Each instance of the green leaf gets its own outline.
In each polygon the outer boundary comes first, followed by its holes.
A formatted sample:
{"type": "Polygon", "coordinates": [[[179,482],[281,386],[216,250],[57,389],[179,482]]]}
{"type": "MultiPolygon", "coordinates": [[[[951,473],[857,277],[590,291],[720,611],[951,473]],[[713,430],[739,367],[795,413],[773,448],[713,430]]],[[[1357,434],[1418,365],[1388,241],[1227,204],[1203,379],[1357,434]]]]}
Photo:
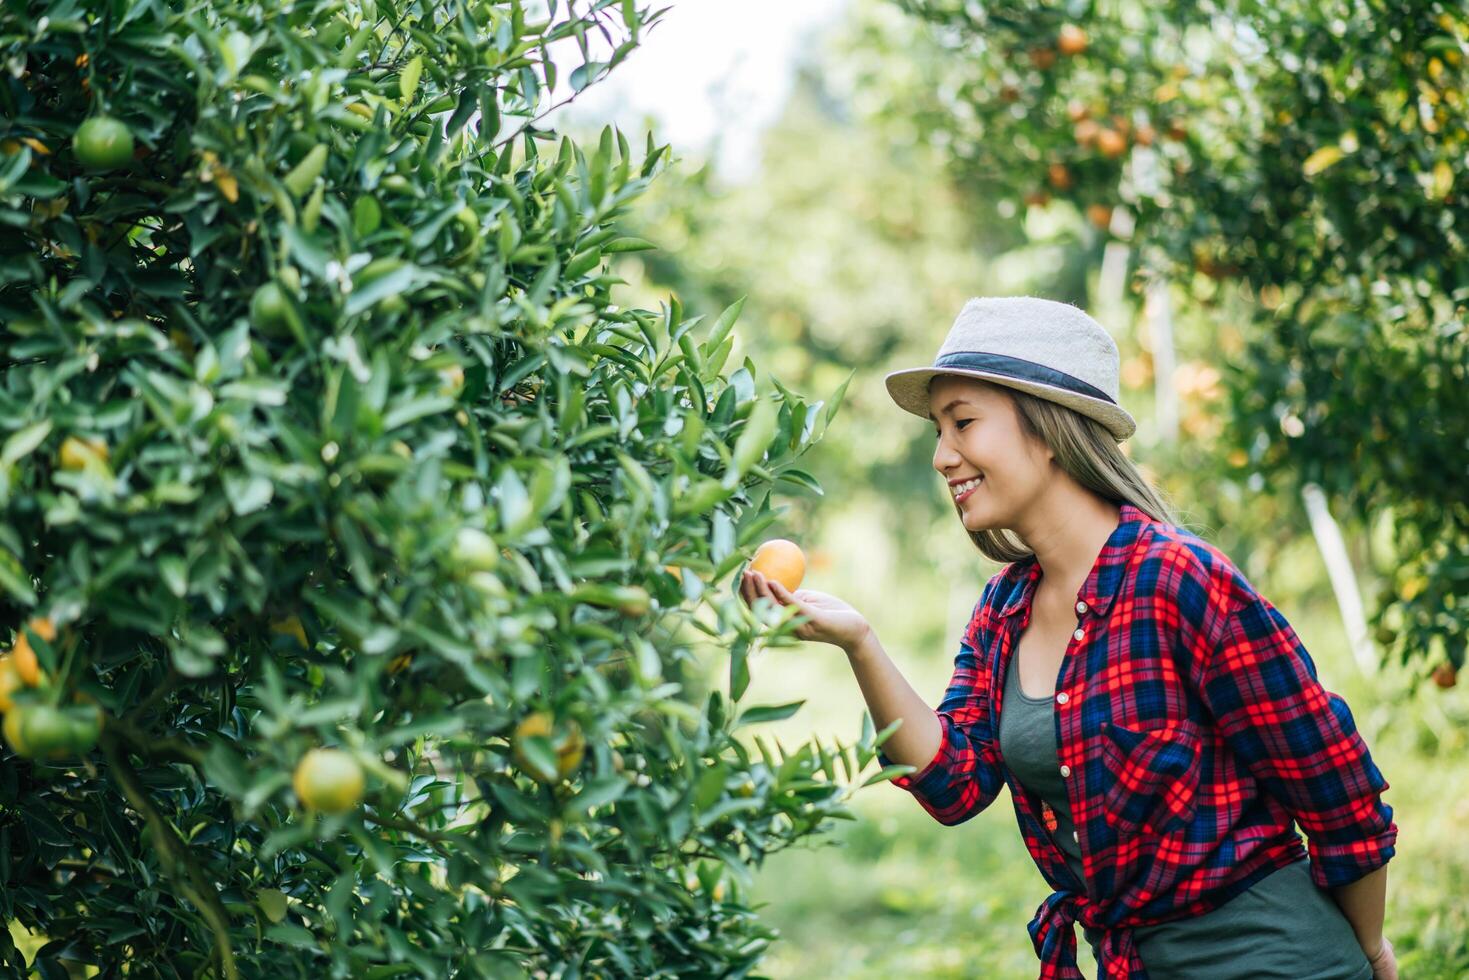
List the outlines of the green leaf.
{"type": "Polygon", "coordinates": [[[297,165],[291,169],[283,179],[283,183],[293,195],[299,197],[307,192],[324,170],[329,154],[326,144],[319,143],[312,147],[297,165]]]}
{"type": "Polygon", "coordinates": [[[405,104],[411,102],[418,86],[423,68],[423,60],[421,56],[415,56],[405,67],[399,78],[399,89],[402,100],[405,104]]]}
{"type": "Polygon", "coordinates": [[[353,219],[353,230],[356,237],[360,239],[365,238],[377,230],[381,222],[381,207],[373,197],[363,195],[354,202],[352,215],[353,219]]]}
{"type": "Polygon", "coordinates": [[[25,427],[11,435],[6,441],[0,455],[0,467],[8,467],[27,455],[43,442],[52,430],[51,420],[44,420],[25,427]]]}
{"type": "Polygon", "coordinates": [[[779,705],[753,707],[741,713],[733,727],[739,727],[743,725],[783,720],[795,714],[806,702],[802,700],[779,705]]]}
{"type": "Polygon", "coordinates": [[[757,402],[738,437],[732,455],[732,461],[723,483],[728,487],[737,484],[751,466],[763,457],[776,433],[780,406],[773,398],[769,397],[757,402]]]}
{"type": "Polygon", "coordinates": [[[32,607],[37,604],[38,598],[27,573],[17,558],[8,551],[0,548],[0,584],[11,597],[26,607],[32,607]]]}
{"type": "Polygon", "coordinates": [[[644,239],[635,237],[620,237],[612,240],[601,246],[601,251],[605,254],[613,254],[658,249],[657,245],[644,239]]]}
{"type": "Polygon", "coordinates": [[[742,296],[721,313],[705,342],[701,346],[701,350],[706,357],[718,349],[732,330],[743,308],[746,298],[742,296]]]}
{"type": "Polygon", "coordinates": [[[777,473],[777,482],[782,480],[791,482],[806,489],[819,496],[824,496],[824,490],[816,477],[806,471],[795,468],[787,468],[777,473]]]}
{"type": "Polygon", "coordinates": [[[731,651],[730,670],[730,699],[736,701],[742,698],[747,689],[750,682],[750,675],[748,665],[748,656],[749,644],[747,640],[742,639],[737,641],[731,651]]]}
{"type": "Polygon", "coordinates": [[[347,317],[354,316],[370,308],[390,296],[404,294],[414,285],[419,275],[418,267],[410,264],[389,272],[350,293],[344,305],[344,312],[347,317]]]}
{"type": "Polygon", "coordinates": [[[884,767],[878,772],[865,780],[861,786],[865,787],[880,782],[889,781],[895,777],[917,771],[916,767],[908,765],[893,764],[884,767]]]}

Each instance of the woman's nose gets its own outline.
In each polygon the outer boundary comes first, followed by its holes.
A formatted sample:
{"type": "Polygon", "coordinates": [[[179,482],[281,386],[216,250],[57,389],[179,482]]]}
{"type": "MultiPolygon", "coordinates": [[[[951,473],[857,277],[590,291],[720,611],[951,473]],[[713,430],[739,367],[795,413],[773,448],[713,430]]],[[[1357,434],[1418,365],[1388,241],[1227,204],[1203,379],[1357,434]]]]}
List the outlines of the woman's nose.
{"type": "Polygon", "coordinates": [[[953,448],[946,445],[944,441],[940,440],[935,449],[933,459],[933,467],[941,475],[958,463],[958,454],[953,448]]]}

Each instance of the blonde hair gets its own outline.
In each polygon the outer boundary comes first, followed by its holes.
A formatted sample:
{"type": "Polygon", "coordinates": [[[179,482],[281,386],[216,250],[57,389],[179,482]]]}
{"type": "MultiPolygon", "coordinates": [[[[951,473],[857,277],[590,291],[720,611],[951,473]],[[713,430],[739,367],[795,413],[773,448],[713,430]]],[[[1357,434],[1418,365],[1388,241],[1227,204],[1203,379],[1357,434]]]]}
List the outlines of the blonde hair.
{"type": "MultiPolygon", "coordinates": [[[[991,385],[1011,398],[1024,435],[1044,443],[1053,453],[1055,463],[1081,485],[1114,504],[1128,503],[1157,520],[1176,525],[1177,519],[1164,493],[1148,481],[1110,433],[1100,422],[1057,403],[1003,385],[991,385]]],[[[1034,552],[1008,529],[986,529],[968,533],[978,549],[987,559],[1004,564],[1029,558],[1034,552]]]]}

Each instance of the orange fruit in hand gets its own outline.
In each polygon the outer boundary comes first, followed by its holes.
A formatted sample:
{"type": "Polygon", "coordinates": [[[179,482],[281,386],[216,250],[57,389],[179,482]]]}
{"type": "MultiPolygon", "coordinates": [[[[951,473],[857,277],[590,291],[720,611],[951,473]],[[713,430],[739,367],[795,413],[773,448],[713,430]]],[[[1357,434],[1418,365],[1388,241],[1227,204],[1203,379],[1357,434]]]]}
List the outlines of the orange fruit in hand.
{"type": "Polygon", "coordinates": [[[789,592],[794,592],[800,586],[806,567],[806,558],[800,547],[788,539],[773,539],[763,543],[756,551],[748,568],[760,573],[768,579],[778,582],[789,592]]]}
{"type": "Polygon", "coordinates": [[[41,674],[39,662],[26,633],[26,629],[33,631],[48,643],[54,642],[56,635],[56,629],[49,619],[44,617],[30,620],[19,632],[12,653],[14,668],[24,683],[33,687],[40,683],[41,674]]]}

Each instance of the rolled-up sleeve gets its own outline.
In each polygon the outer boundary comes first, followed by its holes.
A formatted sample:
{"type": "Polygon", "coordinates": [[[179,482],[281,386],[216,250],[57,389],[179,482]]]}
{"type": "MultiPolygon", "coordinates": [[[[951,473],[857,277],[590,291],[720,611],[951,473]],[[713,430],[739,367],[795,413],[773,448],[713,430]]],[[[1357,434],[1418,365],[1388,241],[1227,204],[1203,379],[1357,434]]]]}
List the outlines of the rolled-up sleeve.
{"type": "MultiPolygon", "coordinates": [[[[993,802],[1004,782],[999,756],[994,744],[989,700],[976,652],[980,644],[977,618],[986,599],[982,597],[962,640],[945,695],[936,713],[942,729],[940,744],[933,758],[922,769],[891,779],[892,784],[910,792],[931,815],[942,824],[955,825],[975,816],[993,802]]],[[[884,767],[894,762],[880,750],[877,757],[884,767]]]]}
{"type": "Polygon", "coordinates": [[[1212,621],[1203,675],[1202,696],[1230,747],[1259,783],[1289,811],[1306,834],[1313,879],[1320,888],[1346,885],[1383,865],[1393,856],[1397,831],[1392,808],[1381,797],[1389,785],[1373,761],[1345,701],[1319,684],[1314,662],[1283,615],[1261,595],[1252,592],[1238,597],[1234,610],[1212,621]]]}

